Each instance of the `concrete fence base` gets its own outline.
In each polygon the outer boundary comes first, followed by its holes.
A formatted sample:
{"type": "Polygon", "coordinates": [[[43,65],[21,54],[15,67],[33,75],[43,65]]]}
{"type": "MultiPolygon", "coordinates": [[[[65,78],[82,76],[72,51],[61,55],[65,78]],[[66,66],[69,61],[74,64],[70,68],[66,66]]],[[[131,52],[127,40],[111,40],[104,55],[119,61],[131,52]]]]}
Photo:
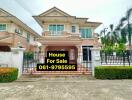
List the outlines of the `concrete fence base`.
{"type": "Polygon", "coordinates": [[[18,68],[19,72],[18,71],[18,76],[19,78],[22,74],[23,60],[23,55],[25,48],[11,48],[11,52],[0,52],[0,66],[3,67],[13,67],[18,68]]]}

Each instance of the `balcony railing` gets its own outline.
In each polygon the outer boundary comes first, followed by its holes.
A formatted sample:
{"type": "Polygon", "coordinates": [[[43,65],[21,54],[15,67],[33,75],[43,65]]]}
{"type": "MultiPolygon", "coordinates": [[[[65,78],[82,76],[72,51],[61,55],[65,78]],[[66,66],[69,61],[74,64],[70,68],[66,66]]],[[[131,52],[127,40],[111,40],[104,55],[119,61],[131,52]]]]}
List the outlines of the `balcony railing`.
{"type": "Polygon", "coordinates": [[[43,31],[43,36],[79,36],[80,37],[81,36],[80,33],[71,33],[64,31],[45,31],[44,33],[43,31]]]}
{"type": "Polygon", "coordinates": [[[49,31],[48,36],[62,36],[64,32],[62,31],[49,31]]]}

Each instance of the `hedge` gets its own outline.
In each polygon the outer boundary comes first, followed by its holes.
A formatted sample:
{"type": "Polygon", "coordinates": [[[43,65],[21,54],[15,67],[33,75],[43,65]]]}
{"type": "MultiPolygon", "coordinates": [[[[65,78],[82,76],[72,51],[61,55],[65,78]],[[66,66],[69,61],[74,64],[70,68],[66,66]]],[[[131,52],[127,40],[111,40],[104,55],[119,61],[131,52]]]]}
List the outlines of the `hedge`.
{"type": "Polygon", "coordinates": [[[17,79],[18,73],[18,69],[16,68],[12,68],[14,67],[10,68],[12,67],[8,68],[7,67],[5,68],[6,67],[1,67],[0,70],[0,80],[1,84],[3,82],[11,82],[17,79]]]}
{"type": "Polygon", "coordinates": [[[132,79],[132,66],[97,66],[99,67],[95,67],[95,78],[100,79],[132,79]]]}

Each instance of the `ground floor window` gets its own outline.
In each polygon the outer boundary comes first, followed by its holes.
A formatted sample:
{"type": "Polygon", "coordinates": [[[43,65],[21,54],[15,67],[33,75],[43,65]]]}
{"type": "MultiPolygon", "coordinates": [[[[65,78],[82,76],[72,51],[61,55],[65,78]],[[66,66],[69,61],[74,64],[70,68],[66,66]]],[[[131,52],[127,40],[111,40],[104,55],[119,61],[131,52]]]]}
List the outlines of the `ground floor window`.
{"type": "Polygon", "coordinates": [[[90,48],[94,47],[92,46],[84,46],[82,47],[83,57],[83,61],[91,61],[91,52],[90,48]]]}

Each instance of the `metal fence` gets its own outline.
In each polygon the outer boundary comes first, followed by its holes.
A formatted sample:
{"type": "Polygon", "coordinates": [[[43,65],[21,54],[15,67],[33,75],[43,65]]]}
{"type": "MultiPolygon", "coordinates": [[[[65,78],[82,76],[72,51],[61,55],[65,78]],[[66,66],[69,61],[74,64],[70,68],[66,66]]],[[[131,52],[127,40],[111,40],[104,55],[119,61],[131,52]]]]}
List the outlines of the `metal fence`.
{"type": "Polygon", "coordinates": [[[23,74],[50,74],[48,75],[53,74],[61,74],[59,75],[64,74],[68,75],[73,74],[91,74],[92,64],[90,61],[84,61],[80,63],[82,64],[77,64],[77,71],[37,71],[36,68],[37,64],[40,63],[44,63],[45,57],[44,53],[41,53],[34,52],[30,53],[24,53],[23,62],[23,74]]]}
{"type": "Polygon", "coordinates": [[[117,65],[128,66],[132,65],[132,57],[130,55],[129,51],[124,51],[126,52],[116,53],[115,52],[107,53],[102,52],[100,53],[101,57],[101,64],[104,65],[117,65]]]}

